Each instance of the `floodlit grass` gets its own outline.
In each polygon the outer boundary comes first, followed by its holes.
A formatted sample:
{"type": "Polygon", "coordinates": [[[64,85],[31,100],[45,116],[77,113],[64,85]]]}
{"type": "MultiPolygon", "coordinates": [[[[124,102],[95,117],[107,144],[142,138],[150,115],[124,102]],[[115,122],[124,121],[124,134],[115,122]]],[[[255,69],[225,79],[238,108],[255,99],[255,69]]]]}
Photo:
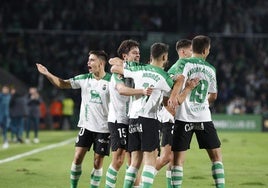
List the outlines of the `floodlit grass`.
{"type": "MultiPolygon", "coordinates": [[[[267,161],[268,152],[267,145],[268,137],[268,133],[222,132],[218,132],[222,143],[222,148],[226,177],[226,187],[233,188],[257,188],[268,187],[268,159],[267,161]]],[[[4,163],[0,163],[0,181],[1,187],[10,188],[64,188],[69,187],[69,178],[70,168],[74,153],[74,144],[73,142],[66,145],[37,153],[12,161],[4,163]]],[[[184,175],[183,188],[190,188],[197,187],[202,188],[213,187],[213,181],[211,175],[211,165],[205,150],[199,150],[195,139],[193,139],[191,149],[187,152],[187,156],[184,168],[184,175]]],[[[39,148],[45,147],[49,145],[58,143],[76,136],[77,131],[40,131],[40,138],[41,142],[38,144],[19,144],[11,143],[7,150],[0,149],[0,161],[7,158],[39,148]]],[[[80,179],[79,187],[89,187],[90,175],[92,168],[92,163],[93,154],[90,150],[85,159],[83,165],[83,173],[80,179]]],[[[155,179],[153,187],[157,188],[161,188],[165,187],[165,168],[160,171],[155,179]]],[[[121,188],[123,183],[125,169],[125,166],[120,170],[116,187],[121,188]]],[[[104,187],[104,183],[106,170],[110,162],[110,158],[105,158],[104,173],[100,187],[104,187]]]]}

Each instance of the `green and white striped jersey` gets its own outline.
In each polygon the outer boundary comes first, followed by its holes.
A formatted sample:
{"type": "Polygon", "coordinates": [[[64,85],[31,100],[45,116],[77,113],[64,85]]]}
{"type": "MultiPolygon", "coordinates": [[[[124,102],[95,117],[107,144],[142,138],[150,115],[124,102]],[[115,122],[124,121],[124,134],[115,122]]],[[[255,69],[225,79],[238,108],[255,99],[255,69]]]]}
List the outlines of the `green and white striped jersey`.
{"type": "Polygon", "coordinates": [[[108,115],[108,107],[110,98],[109,97],[109,85],[111,74],[107,73],[102,79],[98,80],[95,79],[92,73],[87,74],[79,75],[73,78],[69,79],[73,89],[77,89],[81,88],[81,97],[80,116],[79,121],[77,126],[85,128],[91,131],[103,133],[109,133],[107,121],[108,115]]]}
{"type": "Polygon", "coordinates": [[[210,93],[217,93],[216,71],[214,67],[203,59],[202,58],[190,57],[192,58],[181,59],[176,62],[170,69],[168,72],[174,80],[179,75],[184,75],[185,79],[183,87],[184,89],[187,79],[190,79],[198,77],[200,81],[199,85],[192,90],[187,96],[186,100],[177,108],[175,118],[177,120],[188,122],[202,122],[211,121],[211,113],[209,108],[208,95],[210,93]]]}
{"type": "Polygon", "coordinates": [[[119,123],[128,124],[129,120],[128,116],[128,110],[130,97],[128,96],[120,95],[116,88],[116,85],[122,83],[120,84],[124,84],[124,82],[125,78],[122,75],[113,73],[111,79],[109,86],[110,98],[109,113],[108,118],[108,122],[113,122],[114,124],[116,120],[119,123]]]}
{"type": "Polygon", "coordinates": [[[168,73],[159,67],[148,64],[144,64],[132,62],[129,62],[125,64],[123,72],[124,72],[124,77],[133,79],[135,84],[135,89],[143,89],[149,87],[154,87],[152,94],[149,96],[135,96],[135,100],[133,100],[129,113],[129,118],[137,118],[140,116],[150,118],[157,119],[157,114],[164,95],[165,96],[168,96],[171,89],[173,85],[173,81],[168,74],[168,73]]]}

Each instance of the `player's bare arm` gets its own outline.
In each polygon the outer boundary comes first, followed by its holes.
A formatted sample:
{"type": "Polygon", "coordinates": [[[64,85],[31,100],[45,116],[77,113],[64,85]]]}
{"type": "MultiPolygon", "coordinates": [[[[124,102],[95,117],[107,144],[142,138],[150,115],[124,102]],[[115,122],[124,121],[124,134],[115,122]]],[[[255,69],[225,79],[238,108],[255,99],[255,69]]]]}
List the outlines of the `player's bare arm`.
{"type": "Polygon", "coordinates": [[[185,79],[183,75],[179,75],[176,80],[174,84],[173,89],[172,89],[170,97],[168,101],[168,106],[175,109],[178,105],[179,104],[178,101],[178,97],[177,97],[181,90],[184,82],[184,78],[185,79]]]}
{"type": "Polygon", "coordinates": [[[208,98],[208,100],[209,104],[213,103],[217,98],[217,93],[209,93],[208,98]]]}
{"type": "Polygon", "coordinates": [[[123,60],[117,57],[113,57],[115,58],[110,58],[109,60],[109,64],[112,65],[111,69],[109,70],[113,73],[117,73],[123,75],[123,60]]]}
{"type": "Polygon", "coordinates": [[[120,95],[130,96],[139,95],[143,95],[147,96],[151,95],[151,94],[153,90],[153,88],[147,87],[149,88],[141,89],[136,89],[128,87],[123,84],[118,84],[117,83],[116,88],[120,95]]]}
{"type": "Polygon", "coordinates": [[[167,111],[174,116],[175,116],[176,110],[168,105],[168,100],[169,98],[164,96],[163,99],[162,103],[164,107],[164,109],[165,107],[167,111]]]}
{"type": "Polygon", "coordinates": [[[115,73],[123,75],[123,65],[113,65],[110,70],[112,73],[115,73]]]}
{"type": "Polygon", "coordinates": [[[122,65],[123,64],[123,60],[118,57],[113,57],[115,58],[110,58],[109,60],[109,64],[113,66],[114,65],[122,65]]]}
{"type": "Polygon", "coordinates": [[[37,68],[40,73],[47,77],[48,80],[55,86],[62,89],[67,89],[71,88],[71,85],[69,80],[64,80],[56,76],[49,72],[47,68],[44,66],[40,64],[36,63],[37,68]]]}
{"type": "Polygon", "coordinates": [[[194,79],[187,80],[185,86],[185,87],[182,91],[177,97],[178,105],[181,105],[182,103],[186,98],[186,97],[192,90],[193,89],[199,84],[199,78],[192,78],[194,79]]]}

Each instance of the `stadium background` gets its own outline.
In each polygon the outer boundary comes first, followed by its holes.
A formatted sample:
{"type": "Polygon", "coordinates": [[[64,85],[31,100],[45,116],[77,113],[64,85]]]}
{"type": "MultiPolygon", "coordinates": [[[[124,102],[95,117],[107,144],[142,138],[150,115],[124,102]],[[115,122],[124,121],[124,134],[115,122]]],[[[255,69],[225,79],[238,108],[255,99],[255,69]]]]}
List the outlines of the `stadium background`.
{"type": "Polygon", "coordinates": [[[111,57],[116,56],[116,49],[122,40],[131,38],[139,41],[141,45],[141,62],[147,62],[149,58],[149,46],[155,42],[164,42],[170,44],[170,65],[176,61],[177,57],[175,46],[176,41],[182,38],[192,39],[196,34],[204,34],[212,37],[212,46],[208,61],[216,67],[219,93],[218,99],[212,108],[213,113],[242,114],[258,114],[266,117],[268,113],[268,102],[267,98],[268,88],[268,56],[267,52],[268,46],[268,27],[267,23],[268,11],[268,2],[260,0],[235,1],[227,0],[130,0],[126,1],[114,0],[58,0],[54,1],[44,0],[1,0],[0,5],[0,69],[1,73],[0,84],[16,85],[23,91],[30,86],[37,86],[40,90],[45,101],[49,104],[52,98],[71,94],[78,106],[80,101],[80,91],[63,91],[56,89],[38,73],[35,66],[36,61],[46,65],[50,71],[63,78],[68,78],[81,73],[87,72],[86,65],[88,51],[92,49],[104,49],[111,57]]]}

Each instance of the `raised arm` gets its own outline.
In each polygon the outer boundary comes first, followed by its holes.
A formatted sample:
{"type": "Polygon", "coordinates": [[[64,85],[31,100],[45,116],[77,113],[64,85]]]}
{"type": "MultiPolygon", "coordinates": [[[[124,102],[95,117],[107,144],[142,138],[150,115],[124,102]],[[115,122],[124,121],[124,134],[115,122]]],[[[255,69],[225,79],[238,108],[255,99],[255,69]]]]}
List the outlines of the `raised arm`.
{"type": "Polygon", "coordinates": [[[123,75],[123,60],[117,57],[113,57],[115,58],[110,58],[109,60],[109,64],[112,66],[110,70],[112,73],[117,73],[123,75]]]}
{"type": "Polygon", "coordinates": [[[47,77],[48,80],[55,86],[62,89],[67,89],[71,88],[71,85],[69,80],[64,80],[56,76],[49,72],[47,68],[44,66],[40,64],[36,63],[37,68],[40,73],[47,77]]]}

